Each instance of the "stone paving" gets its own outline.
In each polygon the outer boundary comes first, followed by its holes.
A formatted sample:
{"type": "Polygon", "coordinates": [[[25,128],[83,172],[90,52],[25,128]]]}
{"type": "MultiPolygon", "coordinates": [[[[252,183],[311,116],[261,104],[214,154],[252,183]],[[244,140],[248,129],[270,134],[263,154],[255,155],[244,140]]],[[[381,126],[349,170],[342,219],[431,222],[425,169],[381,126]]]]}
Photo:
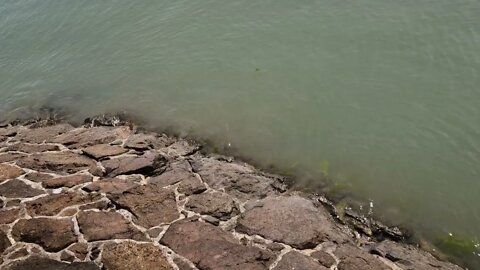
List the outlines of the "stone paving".
{"type": "Polygon", "coordinates": [[[224,156],[199,153],[200,146],[186,140],[153,133],[140,132],[132,124],[103,126],[97,124],[74,127],[66,123],[54,123],[42,121],[27,125],[3,125],[0,130],[0,268],[9,270],[30,269],[181,269],[278,269],[337,269],[341,270],[384,269],[462,269],[454,265],[437,260],[431,255],[414,247],[389,240],[377,242],[363,230],[339,223],[316,197],[287,190],[282,177],[261,172],[249,165],[224,156]]]}

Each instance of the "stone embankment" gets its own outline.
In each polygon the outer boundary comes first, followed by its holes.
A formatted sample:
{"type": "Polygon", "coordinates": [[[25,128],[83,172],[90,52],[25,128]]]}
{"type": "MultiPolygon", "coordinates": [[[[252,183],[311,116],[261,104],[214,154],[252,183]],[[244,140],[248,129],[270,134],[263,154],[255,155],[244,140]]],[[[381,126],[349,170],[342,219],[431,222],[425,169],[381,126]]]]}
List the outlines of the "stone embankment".
{"type": "Polygon", "coordinates": [[[368,236],[365,232],[338,222],[316,197],[288,190],[279,176],[264,173],[251,166],[228,157],[198,152],[200,146],[186,140],[153,133],[140,132],[132,125],[108,123],[92,124],[76,127],[69,124],[42,121],[23,125],[4,124],[0,126],[0,268],[7,270],[32,269],[182,269],[337,269],[341,270],[410,269],[434,270],[443,269],[462,269],[454,265],[437,260],[431,255],[414,247],[389,240],[379,242],[368,236]]]}

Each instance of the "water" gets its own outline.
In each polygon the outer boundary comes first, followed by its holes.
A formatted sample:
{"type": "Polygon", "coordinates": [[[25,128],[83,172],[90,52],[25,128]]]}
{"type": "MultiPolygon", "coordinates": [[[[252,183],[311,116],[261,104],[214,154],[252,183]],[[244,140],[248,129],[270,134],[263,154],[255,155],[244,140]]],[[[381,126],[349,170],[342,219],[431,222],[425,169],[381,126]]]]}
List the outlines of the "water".
{"type": "Polygon", "coordinates": [[[223,143],[229,143],[243,155],[254,158],[259,163],[300,170],[314,176],[326,172],[338,185],[352,190],[367,202],[373,202],[373,213],[394,224],[407,224],[431,239],[451,233],[477,241],[480,237],[480,0],[418,0],[347,0],[289,1],[285,0],[245,1],[206,0],[202,1],[101,1],[3,0],[0,4],[0,109],[2,116],[11,116],[27,107],[61,106],[73,111],[76,119],[107,111],[130,110],[140,115],[154,126],[169,126],[223,143]]]}

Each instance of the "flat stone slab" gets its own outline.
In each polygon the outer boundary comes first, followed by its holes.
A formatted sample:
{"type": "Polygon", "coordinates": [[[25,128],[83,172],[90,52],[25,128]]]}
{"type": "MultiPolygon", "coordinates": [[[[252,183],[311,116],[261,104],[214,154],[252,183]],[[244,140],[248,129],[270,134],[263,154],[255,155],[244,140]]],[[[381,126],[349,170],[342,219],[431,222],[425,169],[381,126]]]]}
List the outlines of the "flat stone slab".
{"type": "Polygon", "coordinates": [[[323,266],[318,263],[312,258],[295,251],[291,251],[285,254],[284,254],[282,258],[278,263],[272,270],[293,270],[291,269],[300,270],[327,270],[329,269],[323,266]]]}
{"type": "Polygon", "coordinates": [[[95,161],[91,159],[81,155],[71,152],[45,152],[47,153],[35,154],[22,158],[17,161],[18,166],[27,168],[39,171],[50,172],[54,172],[75,173],[87,169],[93,169],[97,167],[95,161]]]}
{"type": "Polygon", "coordinates": [[[15,178],[20,176],[25,173],[24,170],[18,167],[12,165],[6,164],[0,164],[0,183],[6,180],[15,178]]]}
{"type": "Polygon", "coordinates": [[[12,231],[12,235],[15,240],[28,243],[34,243],[43,247],[46,251],[53,252],[59,251],[76,242],[77,241],[77,237],[74,232],[74,225],[70,219],[56,219],[39,217],[41,218],[23,219],[19,220],[13,227],[12,231]]]}
{"type": "Polygon", "coordinates": [[[160,248],[151,244],[141,244],[128,242],[107,244],[104,248],[102,255],[102,261],[103,265],[106,270],[120,270],[143,269],[147,270],[151,269],[162,270],[173,270],[174,268],[169,264],[167,259],[160,249],[160,248]]]}
{"type": "Polygon", "coordinates": [[[171,144],[173,142],[170,138],[163,136],[159,136],[155,134],[146,134],[141,133],[137,134],[134,134],[127,139],[124,145],[127,148],[143,151],[143,150],[154,149],[152,148],[158,149],[163,148],[171,144]]]}
{"type": "Polygon", "coordinates": [[[230,234],[215,226],[198,221],[193,221],[186,220],[173,223],[162,238],[160,242],[191,261],[200,269],[250,269],[254,270],[261,269],[267,269],[273,259],[273,254],[268,251],[255,247],[242,245],[230,234]]]}
{"type": "Polygon", "coordinates": [[[315,207],[311,201],[298,196],[284,196],[279,197],[270,197],[245,206],[248,208],[238,221],[237,230],[250,235],[259,235],[272,240],[290,245],[299,249],[313,248],[322,242],[327,240],[339,242],[343,242],[347,240],[347,236],[342,233],[335,225],[331,219],[330,214],[323,208],[315,207]]]}
{"type": "Polygon", "coordinates": [[[90,192],[94,192],[112,194],[118,194],[135,187],[140,185],[131,180],[115,178],[103,178],[88,185],[82,188],[85,191],[90,192]]]}
{"type": "Polygon", "coordinates": [[[101,195],[97,194],[91,194],[87,195],[78,193],[62,193],[60,194],[54,194],[39,198],[33,201],[30,201],[25,204],[28,213],[32,216],[51,216],[55,215],[59,213],[65,208],[72,206],[85,204],[92,203],[101,199],[101,195]]]}
{"type": "Polygon", "coordinates": [[[5,270],[100,270],[99,266],[92,262],[79,262],[69,263],[61,262],[48,258],[36,256],[31,256],[24,260],[20,260],[14,261],[5,266],[5,270]]]}
{"type": "Polygon", "coordinates": [[[322,265],[328,268],[329,268],[335,264],[336,262],[334,258],[328,253],[322,250],[318,250],[320,251],[316,251],[310,254],[311,257],[315,259],[322,265]]]}
{"type": "Polygon", "coordinates": [[[29,143],[42,143],[48,141],[57,136],[73,129],[72,125],[66,124],[59,124],[55,125],[43,127],[33,128],[19,128],[18,133],[15,138],[15,141],[19,141],[29,143]]]}
{"type": "Polygon", "coordinates": [[[50,151],[58,151],[60,150],[59,146],[55,145],[43,144],[36,144],[16,143],[18,144],[10,145],[4,149],[5,153],[7,151],[17,151],[27,153],[34,153],[50,151]]]}
{"type": "Polygon", "coordinates": [[[93,178],[93,177],[89,175],[80,174],[78,175],[73,175],[61,177],[53,178],[45,180],[42,181],[42,186],[46,188],[56,188],[65,187],[70,188],[80,184],[89,183],[87,182],[92,182],[93,178]]]}
{"type": "Polygon", "coordinates": [[[147,184],[149,185],[135,187],[126,191],[121,194],[115,194],[108,197],[114,204],[121,208],[128,209],[134,216],[134,222],[139,225],[148,228],[162,224],[172,222],[180,217],[176,203],[175,195],[172,190],[164,189],[163,188],[153,184],[147,184]]]}
{"type": "Polygon", "coordinates": [[[9,198],[28,198],[37,196],[46,193],[42,190],[34,188],[22,181],[17,179],[13,179],[6,182],[0,185],[0,196],[3,196],[9,198]]]}
{"type": "Polygon", "coordinates": [[[111,143],[116,140],[121,139],[126,139],[131,133],[130,129],[125,126],[120,127],[103,127],[81,128],[68,132],[59,136],[52,140],[52,141],[56,143],[60,143],[72,149],[83,148],[94,145],[111,143]]]}
{"type": "Polygon", "coordinates": [[[140,156],[125,156],[123,157],[110,159],[102,162],[102,164],[106,171],[106,175],[110,177],[114,177],[120,175],[136,174],[153,175],[159,174],[164,171],[167,162],[165,158],[161,155],[157,153],[153,152],[146,152],[140,156]]]}
{"type": "Polygon", "coordinates": [[[338,267],[339,270],[390,270],[390,267],[388,267],[384,264],[377,258],[370,254],[360,249],[360,248],[348,245],[345,245],[338,248],[334,253],[340,260],[338,267]]]}
{"type": "Polygon", "coordinates": [[[197,213],[204,215],[208,215],[212,216],[221,220],[228,220],[233,216],[239,214],[239,209],[236,202],[234,201],[233,197],[225,193],[219,192],[209,192],[190,196],[188,201],[186,205],[186,208],[197,213]]]}
{"type": "Polygon", "coordinates": [[[178,161],[170,163],[168,165],[163,173],[159,175],[154,177],[150,177],[148,180],[149,183],[154,183],[161,186],[167,186],[172,185],[185,180],[189,179],[194,176],[188,161],[182,160],[183,161],[178,161]]]}
{"type": "Polygon", "coordinates": [[[82,211],[78,213],[77,218],[79,227],[84,236],[87,241],[96,241],[112,239],[131,239],[139,241],[143,241],[147,240],[144,234],[137,229],[126,219],[119,213],[115,212],[82,211]]]}
{"type": "Polygon", "coordinates": [[[0,224],[9,224],[15,221],[18,217],[19,211],[20,213],[20,208],[14,208],[10,209],[4,209],[0,210],[0,224]]]}
{"type": "Polygon", "coordinates": [[[38,182],[40,183],[44,181],[55,177],[51,175],[50,174],[34,172],[32,172],[25,175],[26,180],[27,179],[34,182],[38,182]]]}
{"type": "Polygon", "coordinates": [[[100,145],[95,145],[82,149],[83,154],[98,160],[102,159],[107,157],[120,155],[125,153],[129,151],[126,149],[120,146],[116,145],[102,144],[98,144],[100,145]]]}
{"type": "Polygon", "coordinates": [[[15,153],[10,152],[6,153],[0,154],[0,163],[15,161],[21,158],[26,156],[26,154],[19,153],[15,153]]]}

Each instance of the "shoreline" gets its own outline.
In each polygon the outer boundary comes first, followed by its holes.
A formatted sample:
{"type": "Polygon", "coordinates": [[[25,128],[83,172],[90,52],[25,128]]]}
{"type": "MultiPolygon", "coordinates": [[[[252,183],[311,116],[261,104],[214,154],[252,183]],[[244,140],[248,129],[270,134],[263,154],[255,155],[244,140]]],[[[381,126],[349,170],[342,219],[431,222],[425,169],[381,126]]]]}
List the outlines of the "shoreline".
{"type": "Polygon", "coordinates": [[[390,228],[377,221],[348,210],[340,214],[335,205],[324,197],[288,189],[283,176],[263,172],[248,164],[231,157],[199,151],[203,145],[188,140],[156,133],[143,132],[132,122],[116,117],[105,116],[89,119],[83,127],[75,127],[62,121],[50,120],[38,120],[0,126],[0,172],[4,175],[0,184],[0,196],[3,205],[0,215],[0,248],[4,269],[25,269],[35,264],[62,269],[129,269],[124,267],[156,266],[165,269],[287,269],[300,265],[307,269],[462,269],[452,264],[440,261],[421,249],[404,243],[406,239],[398,228],[390,228]],[[53,228],[65,232],[69,237],[46,233],[53,228]]]}

